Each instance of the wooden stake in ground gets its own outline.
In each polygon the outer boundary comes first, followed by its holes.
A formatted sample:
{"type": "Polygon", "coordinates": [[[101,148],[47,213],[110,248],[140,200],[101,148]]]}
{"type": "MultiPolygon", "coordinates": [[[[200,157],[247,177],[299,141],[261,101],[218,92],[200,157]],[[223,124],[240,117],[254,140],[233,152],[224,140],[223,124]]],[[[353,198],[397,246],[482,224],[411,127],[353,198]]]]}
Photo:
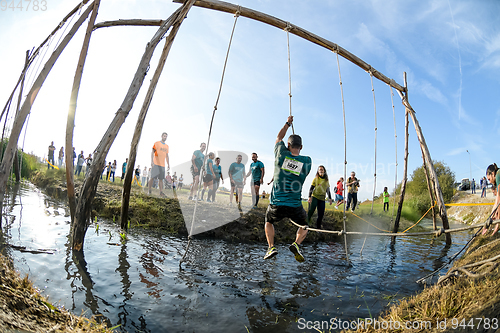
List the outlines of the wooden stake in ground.
{"type": "MultiPolygon", "coordinates": [[[[106,156],[120,129],[130,111],[142,85],[149,68],[151,58],[156,47],[161,40],[178,17],[183,9],[187,7],[190,8],[194,0],[189,0],[174,13],[158,30],[148,44],[140,62],[138,68],[123,102],[96,149],[93,162],[81,188],[76,208],[74,221],[71,227],[72,247],[73,251],[82,251],[84,239],[90,217],[92,201],[95,195],[101,172],[104,166],[106,156]]],[[[181,18],[185,17],[186,12],[181,18]]]]}
{"type": "Polygon", "coordinates": [[[423,167],[425,172],[427,184],[428,189],[431,200],[431,208],[433,220],[433,230],[437,230],[436,221],[436,219],[434,207],[434,195],[432,190],[433,186],[431,183],[429,175],[427,168],[426,162],[423,150],[422,149],[423,167]]]}
{"type": "Polygon", "coordinates": [[[93,11],[90,19],[87,28],[78,63],[75,74],[70,98],[67,121],[65,144],[66,179],[67,183],[67,193],[70,210],[71,220],[73,223],[76,208],[75,189],[74,183],[73,146],[74,122],[79,91],[90,40],[100,4],[100,0],[95,0],[93,6],[93,11]]]}
{"type": "Polygon", "coordinates": [[[9,173],[12,166],[14,154],[17,152],[17,145],[20,133],[33,104],[44,82],[58,58],[70,41],[76,32],[86,19],[92,10],[92,6],[89,6],[83,13],[64,38],[48,60],[30,90],[20,110],[18,115],[15,119],[11,133],[0,168],[0,211],[2,207],[9,173]]]}
{"type": "MultiPolygon", "coordinates": [[[[126,230],[128,226],[128,211],[130,198],[130,194],[137,152],[137,147],[139,143],[144,122],[156,88],[159,78],[162,72],[170,50],[176,35],[185,16],[179,15],[178,20],[174,23],[171,31],[166,39],[164,48],[156,70],[151,81],[138,118],[135,129],[131,145],[124,182],[122,195],[121,218],[121,229],[126,230]]],[[[189,10],[190,7],[186,9],[189,10]]]]}
{"type": "MultiPolygon", "coordinates": [[[[399,224],[402,210],[407,182],[408,153],[409,131],[409,123],[408,112],[409,111],[405,110],[405,149],[404,162],[403,181],[402,179],[400,198],[398,204],[398,209],[393,229],[393,233],[397,233],[399,228],[399,224]]],[[[395,240],[395,236],[392,237],[392,242],[396,241],[395,240]]]]}
{"type": "MultiPolygon", "coordinates": [[[[18,114],[20,109],[22,100],[22,96],[27,69],[29,64],[29,51],[30,50],[26,51],[25,60],[25,66],[23,70],[22,80],[21,81],[18,99],[16,114],[16,118],[18,114]]],[[[21,177],[20,173],[19,160],[19,151],[17,151],[14,155],[14,163],[13,161],[14,169],[14,173],[16,180],[16,182],[20,182],[21,177]]]]}

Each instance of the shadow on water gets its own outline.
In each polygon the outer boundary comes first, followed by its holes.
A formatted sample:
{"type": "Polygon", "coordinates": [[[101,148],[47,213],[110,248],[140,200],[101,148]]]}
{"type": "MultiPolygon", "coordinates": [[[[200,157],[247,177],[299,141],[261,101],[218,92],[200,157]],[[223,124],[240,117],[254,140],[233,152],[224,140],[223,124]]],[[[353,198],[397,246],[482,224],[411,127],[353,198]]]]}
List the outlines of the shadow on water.
{"type": "Polygon", "coordinates": [[[181,270],[178,263],[184,253],[187,239],[145,230],[131,230],[124,241],[117,226],[101,220],[98,233],[93,223],[88,229],[84,249],[85,256],[71,252],[69,238],[69,220],[65,204],[48,198],[30,185],[22,185],[17,191],[13,187],[7,196],[0,242],[36,249],[55,249],[50,253],[34,253],[15,251],[8,246],[4,249],[14,261],[16,269],[29,274],[35,285],[55,303],[64,306],[77,314],[93,315],[110,326],[121,325],[118,330],[130,332],[211,332],[215,331],[284,332],[301,332],[300,321],[329,321],[333,318],[353,320],[375,316],[387,306],[391,300],[408,296],[423,288],[415,283],[416,277],[427,274],[447,260],[448,254],[459,250],[470,236],[466,233],[453,238],[454,244],[449,247],[444,246],[444,239],[399,237],[392,245],[389,237],[367,237],[361,257],[360,251],[365,238],[348,237],[348,248],[351,265],[346,259],[343,237],[334,242],[303,243],[302,250],[307,262],[298,264],[288,249],[288,244],[276,244],[278,255],[273,259],[263,261],[266,244],[242,243],[231,243],[219,240],[194,238],[181,270]]]}

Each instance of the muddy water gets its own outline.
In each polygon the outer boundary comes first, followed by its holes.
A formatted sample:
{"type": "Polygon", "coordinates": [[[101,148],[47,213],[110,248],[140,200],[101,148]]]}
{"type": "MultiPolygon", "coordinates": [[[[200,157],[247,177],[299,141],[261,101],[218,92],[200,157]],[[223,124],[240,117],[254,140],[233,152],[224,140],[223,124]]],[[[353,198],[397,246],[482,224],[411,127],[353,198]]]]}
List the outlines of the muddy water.
{"type": "Polygon", "coordinates": [[[68,246],[69,220],[66,204],[48,198],[30,184],[11,189],[4,204],[4,217],[2,221],[3,243],[27,248],[23,250],[3,245],[3,251],[13,259],[16,269],[29,275],[33,282],[52,302],[71,310],[77,314],[96,315],[111,326],[121,325],[116,331],[144,332],[302,332],[306,321],[354,320],[378,315],[389,303],[422,290],[414,281],[443,264],[446,255],[451,256],[471,237],[469,232],[453,237],[454,244],[448,248],[444,246],[444,237],[433,241],[431,237],[398,239],[393,247],[388,237],[368,237],[361,255],[364,238],[348,238],[351,266],[346,260],[343,239],[336,242],[306,244],[302,247],[306,262],[301,264],[297,263],[285,244],[278,244],[278,256],[268,261],[262,260],[267,244],[236,244],[223,241],[199,238],[193,241],[185,264],[179,270],[179,261],[184,252],[187,239],[144,230],[132,230],[125,241],[121,239],[118,228],[106,221],[99,221],[99,231],[93,224],[87,232],[83,257],[74,257],[68,246]]]}

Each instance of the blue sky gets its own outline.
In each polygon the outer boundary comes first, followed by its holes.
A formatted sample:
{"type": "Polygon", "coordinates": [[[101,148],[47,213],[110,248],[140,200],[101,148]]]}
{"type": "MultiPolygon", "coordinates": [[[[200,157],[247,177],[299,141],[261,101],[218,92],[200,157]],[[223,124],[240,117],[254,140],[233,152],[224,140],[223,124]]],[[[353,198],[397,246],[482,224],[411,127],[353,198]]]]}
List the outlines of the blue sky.
{"type": "MultiPolygon", "coordinates": [[[[240,0],[238,4],[281,18],[338,44],[402,85],[404,71],[408,74],[409,100],[416,113],[434,160],[443,161],[454,171],[458,180],[472,175],[477,181],[489,164],[497,161],[500,109],[497,96],[500,79],[500,2],[495,0],[465,1],[397,1],[388,0],[356,1],[240,0]]],[[[172,166],[188,161],[193,151],[206,139],[234,17],[229,14],[193,7],[178,33],[148,114],[139,148],[137,163],[144,167],[148,162],[151,147],[164,130],[169,133],[168,141],[172,166]]],[[[210,151],[239,150],[249,155],[255,151],[266,166],[268,182],[271,176],[274,141],[289,112],[286,32],[240,16],[237,24],[223,88],[215,119],[210,151]]],[[[330,176],[335,180],[343,173],[344,139],[338,71],[335,54],[290,34],[292,85],[292,105],[296,132],[303,137],[303,154],[313,157],[313,171],[321,164],[325,165],[330,176]]],[[[116,27],[96,30],[92,38],[77,108],[74,146],[87,154],[94,150],[125,96],[146,44],[156,31],[157,27],[116,27]]],[[[344,92],[347,128],[347,171],[355,170],[361,180],[360,199],[371,198],[373,190],[375,135],[374,104],[369,73],[341,58],[340,63],[344,92]]],[[[0,9],[0,101],[2,107],[10,94],[23,67],[25,51],[39,45],[61,20],[79,2],[46,0],[46,11],[0,9]]],[[[44,156],[52,140],[58,149],[63,145],[70,91],[86,22],[56,64],[37,97],[28,125],[25,150],[44,156]]],[[[396,167],[394,122],[389,86],[374,79],[374,86],[377,116],[377,195],[386,186],[393,189],[396,167]]],[[[166,0],[147,1],[103,0],[96,22],[129,18],[166,19],[179,5],[166,0]]],[[[108,156],[108,160],[117,160],[120,165],[128,155],[135,122],[162,47],[162,42],[157,49],[143,87],[108,156]]],[[[399,97],[394,89],[397,136],[398,183],[403,172],[404,134],[404,110],[399,97]]],[[[410,121],[409,173],[422,164],[421,154],[413,125],[410,121]]],[[[308,189],[314,172],[305,183],[308,189]]],[[[45,60],[52,51],[55,41],[48,50],[45,60]]],[[[227,166],[234,161],[221,161],[227,166]]]]}

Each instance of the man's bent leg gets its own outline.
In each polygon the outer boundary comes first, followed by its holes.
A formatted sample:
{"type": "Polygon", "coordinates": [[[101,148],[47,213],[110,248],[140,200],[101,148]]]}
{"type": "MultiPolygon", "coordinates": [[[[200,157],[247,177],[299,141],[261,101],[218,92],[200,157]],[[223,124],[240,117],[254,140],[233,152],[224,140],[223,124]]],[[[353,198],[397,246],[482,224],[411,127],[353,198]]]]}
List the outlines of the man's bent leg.
{"type": "Polygon", "coordinates": [[[306,237],[308,231],[301,228],[298,228],[296,236],[296,240],[295,242],[299,245],[301,244],[306,237]]]}

